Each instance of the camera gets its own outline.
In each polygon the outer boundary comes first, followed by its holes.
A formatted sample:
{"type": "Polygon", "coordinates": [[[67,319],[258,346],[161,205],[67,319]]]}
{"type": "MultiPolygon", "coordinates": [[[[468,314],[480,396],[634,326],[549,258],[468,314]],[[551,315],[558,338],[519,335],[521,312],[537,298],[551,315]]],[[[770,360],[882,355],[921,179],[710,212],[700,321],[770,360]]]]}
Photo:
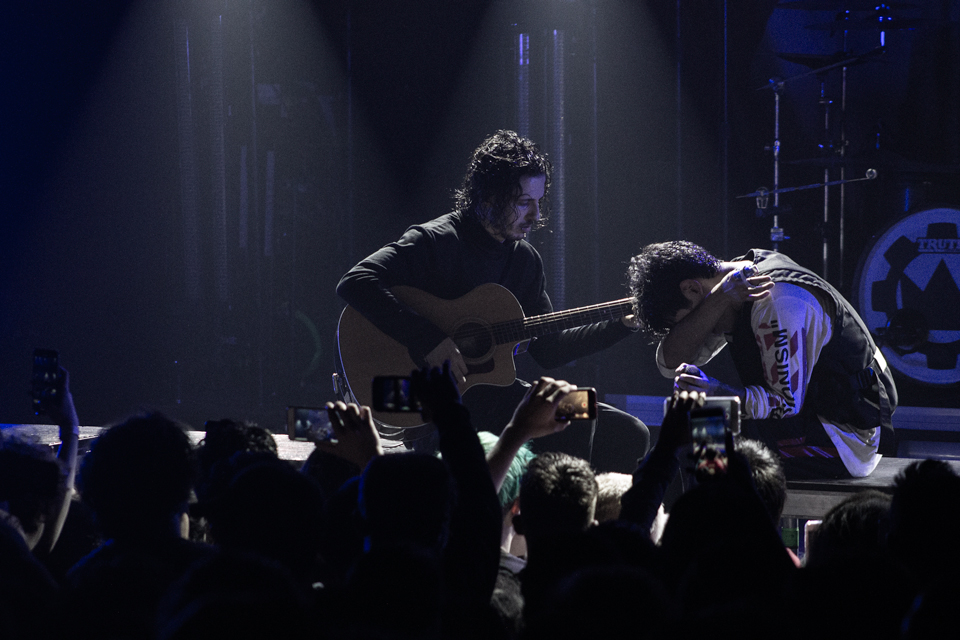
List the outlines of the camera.
{"type": "Polygon", "coordinates": [[[327,408],[303,407],[289,406],[287,410],[287,430],[289,439],[299,441],[324,441],[334,439],[334,434],[327,408]]]}
{"type": "Polygon", "coordinates": [[[403,376],[376,376],[372,384],[372,401],[374,410],[381,412],[399,412],[404,413],[421,411],[421,406],[414,396],[412,391],[411,378],[403,376]]]}

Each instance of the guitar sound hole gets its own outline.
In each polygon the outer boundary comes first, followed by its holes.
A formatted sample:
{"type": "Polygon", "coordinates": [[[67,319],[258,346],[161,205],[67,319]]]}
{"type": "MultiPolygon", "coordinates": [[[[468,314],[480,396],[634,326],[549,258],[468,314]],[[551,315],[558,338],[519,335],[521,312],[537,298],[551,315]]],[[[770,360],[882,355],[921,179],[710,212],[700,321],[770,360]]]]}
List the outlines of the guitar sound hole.
{"type": "Polygon", "coordinates": [[[465,360],[474,360],[481,359],[488,356],[494,345],[493,339],[489,332],[488,328],[481,324],[473,322],[474,323],[466,323],[458,327],[454,335],[454,340],[465,360]]]}

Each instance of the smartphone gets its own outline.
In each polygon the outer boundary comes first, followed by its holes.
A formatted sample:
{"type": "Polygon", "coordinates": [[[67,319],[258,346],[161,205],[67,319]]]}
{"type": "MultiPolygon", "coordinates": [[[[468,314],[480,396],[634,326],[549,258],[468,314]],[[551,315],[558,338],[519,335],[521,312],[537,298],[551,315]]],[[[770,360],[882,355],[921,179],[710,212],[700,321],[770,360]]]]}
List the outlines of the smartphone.
{"type": "Polygon", "coordinates": [[[727,435],[730,427],[727,413],[724,406],[714,406],[697,408],[690,411],[690,426],[693,454],[697,457],[696,472],[714,475],[725,472],[728,464],[727,441],[727,435]]]}
{"type": "Polygon", "coordinates": [[[376,376],[372,384],[372,401],[374,410],[382,412],[421,412],[421,405],[413,395],[410,377],[398,376],[376,376]]]}
{"type": "Polygon", "coordinates": [[[299,441],[324,441],[334,439],[334,433],[326,408],[290,406],[287,410],[287,429],[289,439],[299,441]]]}
{"type": "Polygon", "coordinates": [[[35,349],[33,355],[33,368],[31,382],[31,392],[33,409],[36,415],[40,415],[46,412],[45,406],[57,401],[63,389],[63,381],[60,375],[57,351],[46,349],[35,349]]]}
{"type": "Polygon", "coordinates": [[[596,419],[597,413],[597,408],[596,389],[587,387],[589,388],[580,388],[571,392],[561,400],[557,408],[556,415],[556,419],[560,421],[579,420],[589,420],[596,419]]]}
{"type": "MultiPolygon", "coordinates": [[[[696,411],[717,408],[721,409],[727,422],[727,426],[733,435],[739,435],[740,431],[740,400],[739,396],[709,396],[705,398],[703,406],[695,410],[696,411]]],[[[665,416],[670,405],[671,397],[664,398],[663,410],[665,416]]]]}

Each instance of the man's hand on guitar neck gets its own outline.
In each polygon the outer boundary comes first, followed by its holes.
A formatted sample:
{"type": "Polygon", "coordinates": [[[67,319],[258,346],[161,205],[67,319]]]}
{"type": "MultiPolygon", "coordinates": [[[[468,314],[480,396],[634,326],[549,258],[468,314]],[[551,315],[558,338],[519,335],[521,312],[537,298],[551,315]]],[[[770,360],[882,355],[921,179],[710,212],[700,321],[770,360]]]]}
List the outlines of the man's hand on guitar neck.
{"type": "Polygon", "coordinates": [[[449,336],[436,346],[425,358],[428,370],[436,368],[439,369],[443,367],[445,363],[449,361],[450,372],[452,373],[458,385],[466,382],[466,376],[468,372],[467,366],[456,344],[449,336]]]}

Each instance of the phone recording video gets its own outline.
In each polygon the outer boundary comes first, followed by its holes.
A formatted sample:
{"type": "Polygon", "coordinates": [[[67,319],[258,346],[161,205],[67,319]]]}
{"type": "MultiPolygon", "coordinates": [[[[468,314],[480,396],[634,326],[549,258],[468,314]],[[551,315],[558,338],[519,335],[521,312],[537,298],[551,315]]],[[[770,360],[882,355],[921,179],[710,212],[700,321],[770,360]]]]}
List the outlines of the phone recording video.
{"type": "Polygon", "coordinates": [[[411,378],[402,376],[376,376],[372,384],[372,400],[374,410],[382,412],[421,412],[421,406],[414,396],[412,391],[411,378]]]}
{"type": "Polygon", "coordinates": [[[37,416],[46,413],[46,406],[56,402],[62,392],[63,382],[59,371],[58,352],[54,350],[44,349],[35,349],[33,355],[33,368],[31,382],[31,393],[33,410],[37,416]]]}
{"type": "Polygon", "coordinates": [[[571,392],[562,399],[557,407],[556,418],[559,421],[582,420],[591,420],[596,418],[597,412],[597,407],[596,390],[593,388],[581,388],[571,392]]]}
{"type": "Polygon", "coordinates": [[[697,457],[696,472],[713,475],[725,472],[728,464],[727,445],[727,434],[729,430],[729,423],[727,415],[723,407],[719,406],[711,406],[690,411],[690,427],[693,451],[697,457]]]}
{"type": "Polygon", "coordinates": [[[334,439],[334,433],[326,407],[319,408],[311,407],[298,407],[292,406],[287,408],[287,429],[289,439],[299,441],[325,441],[334,439]]]}
{"type": "MultiPolygon", "coordinates": [[[[728,460],[727,448],[728,432],[732,438],[740,433],[740,398],[736,396],[713,396],[704,398],[703,405],[690,411],[690,431],[693,454],[697,458],[696,469],[697,473],[713,474],[725,472],[728,460]]],[[[670,406],[671,398],[664,399],[663,407],[665,417],[670,406]]]]}

